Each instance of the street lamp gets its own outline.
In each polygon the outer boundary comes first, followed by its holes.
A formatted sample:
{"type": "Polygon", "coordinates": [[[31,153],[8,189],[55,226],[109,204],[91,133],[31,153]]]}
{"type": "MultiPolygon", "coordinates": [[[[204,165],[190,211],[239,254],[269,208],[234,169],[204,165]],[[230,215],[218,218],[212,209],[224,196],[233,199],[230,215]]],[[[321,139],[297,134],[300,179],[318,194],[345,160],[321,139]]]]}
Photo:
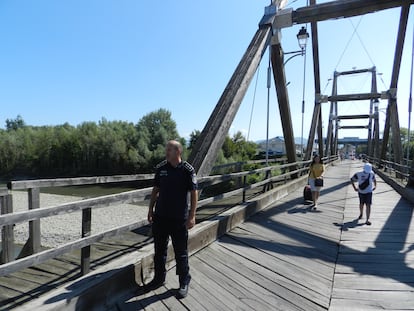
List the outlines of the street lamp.
{"type": "Polygon", "coordinates": [[[309,35],[305,27],[302,26],[302,27],[297,35],[298,43],[303,53],[305,51],[307,43],[309,36],[309,35]]]}
{"type": "Polygon", "coordinates": [[[306,28],[302,26],[297,35],[298,44],[301,50],[300,50],[289,52],[284,53],[284,55],[288,55],[292,54],[284,63],[285,66],[287,63],[288,62],[295,57],[300,56],[304,56],[306,51],[307,41],[308,43],[309,34],[306,29],[306,28]]]}

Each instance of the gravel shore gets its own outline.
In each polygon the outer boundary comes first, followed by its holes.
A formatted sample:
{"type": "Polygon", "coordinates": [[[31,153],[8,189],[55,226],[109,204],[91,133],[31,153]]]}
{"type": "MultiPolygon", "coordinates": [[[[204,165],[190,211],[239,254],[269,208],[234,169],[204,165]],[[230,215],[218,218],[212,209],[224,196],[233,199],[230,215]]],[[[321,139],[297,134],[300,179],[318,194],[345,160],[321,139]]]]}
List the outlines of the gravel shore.
{"type": "MultiPolygon", "coordinates": [[[[55,247],[71,241],[81,238],[81,211],[68,214],[55,216],[41,219],[41,245],[47,247],[55,247]]],[[[102,232],[118,226],[125,225],[146,218],[147,212],[147,207],[128,204],[119,204],[92,210],[92,234],[102,232]]],[[[69,196],[40,193],[40,204],[41,208],[59,205],[60,204],[82,200],[82,197],[69,196]]],[[[13,209],[15,212],[28,210],[28,197],[27,192],[21,191],[13,191],[13,209]]],[[[15,235],[15,242],[23,245],[28,238],[28,223],[24,224],[17,224],[14,231],[15,235]]]]}

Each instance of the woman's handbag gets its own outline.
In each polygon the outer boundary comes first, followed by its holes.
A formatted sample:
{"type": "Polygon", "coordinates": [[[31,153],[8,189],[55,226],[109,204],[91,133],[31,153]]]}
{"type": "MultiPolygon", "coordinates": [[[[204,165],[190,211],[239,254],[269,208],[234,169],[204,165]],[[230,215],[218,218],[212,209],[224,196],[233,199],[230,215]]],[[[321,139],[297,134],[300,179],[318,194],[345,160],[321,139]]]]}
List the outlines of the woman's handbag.
{"type": "Polygon", "coordinates": [[[322,187],[324,186],[324,182],[322,178],[318,178],[316,179],[315,180],[315,187],[322,187]]]}

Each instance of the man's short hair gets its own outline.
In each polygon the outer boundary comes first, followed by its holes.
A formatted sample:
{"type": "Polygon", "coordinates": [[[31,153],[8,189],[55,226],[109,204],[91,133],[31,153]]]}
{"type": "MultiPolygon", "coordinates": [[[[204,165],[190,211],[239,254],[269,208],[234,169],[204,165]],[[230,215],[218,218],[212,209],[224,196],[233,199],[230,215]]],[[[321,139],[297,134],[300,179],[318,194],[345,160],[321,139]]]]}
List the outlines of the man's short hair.
{"type": "Polygon", "coordinates": [[[170,140],[169,142],[168,140],[167,146],[169,145],[174,146],[181,154],[183,151],[183,147],[181,143],[179,141],[175,140],[170,140]]]}

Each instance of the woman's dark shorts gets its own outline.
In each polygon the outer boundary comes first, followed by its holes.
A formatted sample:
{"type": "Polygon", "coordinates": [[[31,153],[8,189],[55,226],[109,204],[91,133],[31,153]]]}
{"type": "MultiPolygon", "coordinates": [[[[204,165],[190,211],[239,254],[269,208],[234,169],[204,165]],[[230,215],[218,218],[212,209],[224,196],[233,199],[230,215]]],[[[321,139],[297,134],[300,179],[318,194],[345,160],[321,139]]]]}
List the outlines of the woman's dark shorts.
{"type": "Polygon", "coordinates": [[[360,204],[366,204],[371,205],[372,203],[372,192],[368,193],[365,194],[359,193],[359,196],[360,204]]]}

